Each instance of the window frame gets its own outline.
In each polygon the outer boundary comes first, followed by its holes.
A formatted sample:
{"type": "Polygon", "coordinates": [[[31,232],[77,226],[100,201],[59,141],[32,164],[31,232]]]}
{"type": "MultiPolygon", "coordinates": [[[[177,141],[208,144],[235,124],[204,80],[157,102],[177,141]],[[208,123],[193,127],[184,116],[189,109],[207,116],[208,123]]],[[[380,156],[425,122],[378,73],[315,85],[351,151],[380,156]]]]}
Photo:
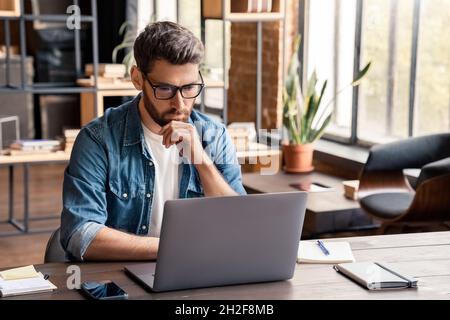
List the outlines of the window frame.
{"type": "MultiPolygon", "coordinates": [[[[411,58],[410,69],[408,112],[408,137],[414,136],[416,130],[414,126],[416,98],[416,86],[419,40],[421,21],[421,0],[414,0],[413,12],[411,58]]],[[[355,145],[365,147],[370,147],[377,142],[362,139],[358,137],[358,118],[359,96],[359,86],[353,87],[350,138],[327,132],[323,135],[322,139],[350,145],[355,145]]],[[[303,67],[307,60],[306,47],[302,44],[307,43],[309,19],[310,19],[309,4],[310,0],[305,0],[300,2],[299,11],[299,23],[298,30],[305,40],[302,43],[299,54],[299,58],[302,62],[299,72],[302,87],[307,78],[307,68],[303,67]]],[[[354,48],[353,74],[355,78],[361,67],[361,47],[363,38],[362,31],[363,24],[364,0],[356,0],[355,41],[354,48]]],[[[340,18],[338,14],[336,17],[338,24],[340,18]]],[[[395,8],[392,5],[390,14],[395,8]]],[[[386,107],[388,107],[389,102],[388,100],[386,107]]]]}

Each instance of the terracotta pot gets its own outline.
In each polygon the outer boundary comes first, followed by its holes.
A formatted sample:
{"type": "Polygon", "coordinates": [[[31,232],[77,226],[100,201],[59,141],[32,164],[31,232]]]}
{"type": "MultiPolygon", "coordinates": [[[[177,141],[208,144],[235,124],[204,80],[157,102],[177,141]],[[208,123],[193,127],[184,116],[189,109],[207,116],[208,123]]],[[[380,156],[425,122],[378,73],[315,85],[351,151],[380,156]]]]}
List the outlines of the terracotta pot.
{"type": "Polygon", "coordinates": [[[313,157],[313,153],[314,149],[313,144],[304,144],[300,145],[290,144],[283,144],[283,155],[285,163],[285,167],[284,170],[289,173],[302,173],[309,172],[313,171],[314,167],[312,165],[313,157]]]}

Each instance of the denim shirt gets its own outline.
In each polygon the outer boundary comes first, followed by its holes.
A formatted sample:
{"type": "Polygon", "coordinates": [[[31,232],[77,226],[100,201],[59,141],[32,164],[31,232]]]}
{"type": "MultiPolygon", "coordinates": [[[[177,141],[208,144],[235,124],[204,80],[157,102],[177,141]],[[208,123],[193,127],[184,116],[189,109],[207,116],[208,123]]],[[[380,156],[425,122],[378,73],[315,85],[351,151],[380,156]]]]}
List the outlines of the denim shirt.
{"type": "MultiPolygon", "coordinates": [[[[85,126],[77,136],[69,164],[65,171],[63,187],[63,207],[61,219],[61,243],[69,259],[83,260],[84,253],[101,228],[105,226],[137,235],[147,235],[151,220],[152,206],[155,183],[155,165],[145,141],[138,106],[141,95],[137,95],[133,100],[118,107],[107,109],[104,115],[85,126]]],[[[225,180],[233,190],[240,194],[245,194],[241,179],[241,169],[236,157],[235,148],[226,130],[225,126],[198,112],[193,109],[189,121],[196,128],[205,150],[225,180]]],[[[179,198],[203,197],[204,193],[196,167],[183,159],[180,170],[179,198]]]]}

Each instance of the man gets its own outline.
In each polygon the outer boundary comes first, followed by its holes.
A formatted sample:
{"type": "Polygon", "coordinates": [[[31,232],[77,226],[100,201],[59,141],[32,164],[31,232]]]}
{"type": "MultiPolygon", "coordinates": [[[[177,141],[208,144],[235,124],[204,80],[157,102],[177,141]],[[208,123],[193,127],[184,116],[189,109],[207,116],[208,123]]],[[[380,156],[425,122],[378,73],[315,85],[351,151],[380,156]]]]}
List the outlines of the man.
{"type": "Polygon", "coordinates": [[[205,86],[198,67],[204,56],[204,45],[188,30],[172,22],[158,22],[149,25],[137,38],[134,45],[136,64],[131,71],[131,79],[136,89],[142,92],[131,101],[116,108],[107,109],[104,116],[89,123],[78,135],[64,179],[63,194],[63,208],[61,222],[61,243],[70,259],[85,260],[153,260],[157,255],[164,202],[171,199],[207,196],[224,196],[245,194],[241,179],[240,167],[236,158],[235,150],[224,126],[192,109],[196,98],[205,86]]]}

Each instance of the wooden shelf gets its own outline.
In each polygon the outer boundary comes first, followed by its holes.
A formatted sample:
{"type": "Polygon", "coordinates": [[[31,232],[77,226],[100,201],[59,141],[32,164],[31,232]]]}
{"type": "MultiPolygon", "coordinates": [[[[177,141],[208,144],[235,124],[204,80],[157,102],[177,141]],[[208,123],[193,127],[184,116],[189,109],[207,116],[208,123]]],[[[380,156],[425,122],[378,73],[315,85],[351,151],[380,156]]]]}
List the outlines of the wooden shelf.
{"type": "Polygon", "coordinates": [[[202,12],[203,18],[208,19],[217,19],[224,20],[232,22],[253,22],[276,21],[281,21],[284,17],[284,12],[285,0],[272,0],[272,5],[271,12],[236,12],[232,10],[231,0],[203,0],[202,5],[202,12]],[[221,9],[225,6],[225,12],[221,9]]]}
{"type": "Polygon", "coordinates": [[[282,13],[276,12],[272,12],[270,13],[229,13],[224,16],[224,19],[228,21],[235,22],[246,22],[273,21],[277,21],[281,20],[285,17],[282,13]]]}
{"type": "MultiPolygon", "coordinates": [[[[124,80],[120,80],[102,81],[99,79],[98,83],[97,81],[97,86],[99,90],[130,89],[135,89],[131,81],[124,80]]],[[[80,86],[85,87],[93,87],[94,83],[93,79],[88,78],[84,78],[82,79],[77,79],[76,83],[80,86]]]]}
{"type": "Polygon", "coordinates": [[[4,155],[0,156],[0,165],[8,165],[24,163],[29,163],[52,162],[65,162],[69,161],[70,157],[70,153],[62,151],[57,151],[59,152],[55,152],[40,154],[35,154],[29,155],[31,154],[17,155],[12,156],[4,155]]]}
{"type": "Polygon", "coordinates": [[[0,16],[16,17],[20,16],[20,0],[0,0],[0,16]]]}

